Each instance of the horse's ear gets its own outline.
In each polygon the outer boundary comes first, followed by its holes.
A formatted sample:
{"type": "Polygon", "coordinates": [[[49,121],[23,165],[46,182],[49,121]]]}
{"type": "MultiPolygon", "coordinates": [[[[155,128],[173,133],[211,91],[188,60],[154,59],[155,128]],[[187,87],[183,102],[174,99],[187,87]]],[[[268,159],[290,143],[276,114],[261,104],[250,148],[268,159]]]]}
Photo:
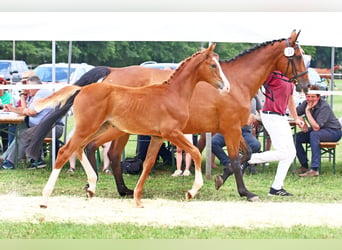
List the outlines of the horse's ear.
{"type": "Polygon", "coordinates": [[[211,43],[211,44],[208,49],[208,51],[214,51],[215,47],[216,47],[216,43],[211,43]]]}
{"type": "Polygon", "coordinates": [[[296,31],[297,30],[293,30],[291,34],[291,40],[294,44],[296,42],[301,31],[299,30],[298,34],[296,31]]]}
{"type": "Polygon", "coordinates": [[[296,42],[300,34],[301,30],[299,30],[296,36],[295,40],[296,42]]]}

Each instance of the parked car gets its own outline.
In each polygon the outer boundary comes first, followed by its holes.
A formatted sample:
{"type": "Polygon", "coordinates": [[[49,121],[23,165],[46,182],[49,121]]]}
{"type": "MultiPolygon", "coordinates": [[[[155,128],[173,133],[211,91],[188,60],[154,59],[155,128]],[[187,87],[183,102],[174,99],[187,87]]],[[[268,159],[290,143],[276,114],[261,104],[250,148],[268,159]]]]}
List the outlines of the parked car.
{"type": "MultiPolygon", "coordinates": [[[[69,83],[72,84],[76,82],[82,75],[91,69],[95,67],[94,66],[84,63],[73,63],[71,64],[70,65],[70,78],[69,83]]],[[[52,81],[52,69],[53,65],[51,64],[44,64],[37,66],[34,70],[37,76],[41,77],[40,78],[43,83],[51,83],[52,81]]],[[[56,63],[55,66],[55,82],[58,83],[67,83],[68,81],[68,72],[69,64],[67,63],[56,63]]]]}
{"type": "Polygon", "coordinates": [[[15,83],[20,81],[21,79],[22,73],[29,70],[27,65],[25,61],[19,60],[0,60],[0,76],[6,79],[7,82],[12,83],[12,82],[15,83]]]}
{"type": "Polygon", "coordinates": [[[148,62],[141,63],[140,66],[151,68],[167,69],[168,68],[174,70],[179,66],[179,63],[158,63],[154,61],[146,61],[148,62]]]}

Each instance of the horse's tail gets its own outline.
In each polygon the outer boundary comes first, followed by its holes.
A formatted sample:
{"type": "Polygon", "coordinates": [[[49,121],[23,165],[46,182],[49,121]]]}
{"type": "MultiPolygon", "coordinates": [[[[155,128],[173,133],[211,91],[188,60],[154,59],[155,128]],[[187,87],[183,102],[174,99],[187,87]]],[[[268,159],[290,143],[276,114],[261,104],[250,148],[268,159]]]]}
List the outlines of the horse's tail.
{"type": "MultiPolygon", "coordinates": [[[[73,93],[75,94],[69,96],[69,98],[64,100],[64,105],[57,106],[57,108],[46,116],[36,127],[37,127],[32,136],[32,139],[29,146],[27,147],[26,154],[30,157],[34,159],[38,159],[40,153],[40,149],[44,139],[49,132],[57,121],[61,119],[68,111],[72,106],[75,98],[78,92],[73,93]]],[[[102,78],[102,79],[106,77],[110,72],[110,68],[103,66],[99,66],[90,70],[84,74],[82,76],[77,82],[75,82],[73,86],[85,86],[98,81],[102,78]]],[[[55,105],[58,103],[56,102],[53,104],[55,105]]]]}
{"type": "Polygon", "coordinates": [[[44,109],[49,107],[54,109],[57,105],[59,108],[63,108],[67,102],[69,103],[68,101],[71,97],[76,95],[80,90],[82,87],[74,85],[70,85],[70,86],[63,87],[63,88],[54,93],[47,97],[46,98],[37,100],[34,104],[35,108],[36,111],[39,112],[44,109]]]}
{"type": "Polygon", "coordinates": [[[83,74],[79,80],[74,83],[74,85],[81,86],[85,86],[95,82],[99,82],[99,81],[104,79],[111,71],[110,68],[109,68],[105,66],[98,66],[96,67],[95,67],[84,74],[83,74]]]}
{"type": "Polygon", "coordinates": [[[76,91],[68,98],[63,106],[57,108],[49,114],[37,125],[36,126],[31,139],[30,143],[25,150],[27,156],[37,161],[39,157],[41,152],[40,150],[43,144],[44,139],[57,121],[61,119],[68,111],[73,104],[75,98],[79,92],[80,91],[76,91]]]}

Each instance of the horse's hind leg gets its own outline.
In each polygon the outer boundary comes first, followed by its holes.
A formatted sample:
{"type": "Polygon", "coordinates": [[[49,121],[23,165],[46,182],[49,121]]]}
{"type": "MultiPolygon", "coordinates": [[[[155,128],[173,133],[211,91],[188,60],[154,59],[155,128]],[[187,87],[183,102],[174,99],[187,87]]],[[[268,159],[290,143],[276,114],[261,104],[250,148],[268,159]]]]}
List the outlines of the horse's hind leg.
{"type": "Polygon", "coordinates": [[[124,181],[121,170],[120,163],[123,150],[127,143],[129,138],[129,134],[125,134],[125,135],[118,138],[114,141],[113,141],[110,149],[108,153],[109,158],[111,162],[111,166],[116,184],[117,190],[120,196],[126,196],[133,197],[133,190],[127,188],[124,181]]]}
{"type": "Polygon", "coordinates": [[[82,154],[82,156],[80,159],[82,165],[86,173],[88,180],[88,186],[86,189],[87,196],[88,198],[92,198],[94,196],[96,188],[96,184],[98,177],[97,173],[95,172],[86,155],[84,151],[82,154]]]}
{"type": "Polygon", "coordinates": [[[58,153],[56,160],[55,165],[53,168],[47,183],[46,184],[43,190],[42,195],[42,201],[40,207],[42,208],[46,208],[48,199],[52,192],[54,188],[55,184],[57,180],[62,167],[68,160],[72,154],[72,153],[76,151],[78,142],[74,143],[73,137],[68,141],[69,142],[62,147],[61,147],[58,153]]]}
{"type": "Polygon", "coordinates": [[[101,145],[109,141],[112,141],[111,147],[108,152],[108,156],[111,163],[111,167],[113,172],[113,176],[115,180],[117,188],[118,193],[122,196],[133,196],[133,190],[127,188],[124,182],[123,177],[121,171],[120,163],[123,149],[126,145],[130,135],[123,132],[114,127],[107,127],[106,131],[98,137],[94,137],[92,142],[87,145],[86,152],[87,156],[90,161],[93,168],[96,168],[96,164],[95,153],[97,148],[101,145]]]}

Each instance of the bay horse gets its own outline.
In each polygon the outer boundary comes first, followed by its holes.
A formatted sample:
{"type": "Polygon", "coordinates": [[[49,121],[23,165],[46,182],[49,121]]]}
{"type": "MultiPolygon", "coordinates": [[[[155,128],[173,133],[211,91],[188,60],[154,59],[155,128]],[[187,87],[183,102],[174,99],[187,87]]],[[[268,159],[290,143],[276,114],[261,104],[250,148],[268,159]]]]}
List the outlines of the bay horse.
{"type": "Polygon", "coordinates": [[[135,203],[138,207],[142,207],[141,199],[143,186],[156,158],[158,150],[165,139],[189,153],[194,161],[195,165],[195,179],[191,189],[187,191],[187,199],[194,197],[203,185],[203,179],[201,169],[201,155],[197,148],[186,139],[182,131],[189,117],[189,104],[195,87],[200,81],[204,81],[214,89],[220,88],[223,96],[229,91],[230,85],[226,77],[223,73],[214,50],[216,44],[211,44],[208,49],[196,53],[182,62],[180,66],[167,81],[161,84],[152,85],[136,88],[132,88],[105,83],[96,83],[83,87],[73,85],[65,87],[50,96],[35,103],[36,111],[52,106],[61,105],[72,96],[76,96],[73,103],[74,109],[75,130],[73,135],[59,151],[56,161],[48,181],[43,190],[42,208],[46,208],[48,198],[51,194],[61,169],[75,151],[88,176],[89,186],[87,191],[91,196],[95,193],[97,177],[95,173],[83,151],[84,147],[96,136],[100,134],[109,127],[115,128],[111,139],[115,139],[126,133],[152,135],[150,146],[143,167],[143,171],[139,179],[134,192],[135,203]]]}
{"type": "MultiPolygon", "coordinates": [[[[249,159],[251,153],[245,144],[242,136],[239,137],[242,125],[246,124],[250,108],[250,99],[256,94],[258,89],[272,71],[277,70],[281,71],[290,79],[294,81],[298,78],[299,83],[296,88],[298,92],[301,85],[305,92],[309,83],[301,51],[297,41],[300,32],[293,31],[289,38],[270,41],[259,44],[254,47],[243,52],[231,60],[219,62],[225,74],[229,74],[231,84],[232,84],[230,93],[223,98],[203,83],[197,85],[192,99],[190,103],[190,115],[188,123],[183,132],[188,133],[219,132],[224,135],[231,163],[231,168],[227,170],[227,177],[233,173],[235,177],[237,186],[238,192],[241,197],[246,196],[248,201],[253,201],[258,200],[258,196],[247,190],[244,184],[240,171],[239,147],[244,149],[244,158],[240,159],[244,161],[249,159]],[[288,47],[291,47],[295,49],[293,56],[285,56],[283,50],[288,47]]],[[[125,186],[120,167],[120,162],[123,150],[129,138],[129,134],[125,134],[121,137],[116,139],[112,144],[109,155],[117,189],[120,196],[129,196],[133,195],[133,191],[125,186]]],[[[87,146],[87,155],[96,171],[95,151],[99,146],[108,141],[112,140],[111,134],[114,129],[109,127],[107,131],[98,138],[96,138],[87,146]]],[[[115,74],[108,72],[107,76],[103,74],[104,82],[109,81],[118,82],[115,79],[115,74]]],[[[55,118],[48,119],[37,126],[40,126],[48,122],[52,124],[65,114],[66,111],[55,118]]],[[[129,71],[125,78],[130,78],[129,71]]],[[[68,104],[72,107],[72,100],[68,104]]],[[[47,133],[51,127],[42,134],[47,133]]],[[[61,109],[57,109],[54,113],[56,113],[61,109]]],[[[43,131],[43,127],[37,131],[43,131]]]]}

